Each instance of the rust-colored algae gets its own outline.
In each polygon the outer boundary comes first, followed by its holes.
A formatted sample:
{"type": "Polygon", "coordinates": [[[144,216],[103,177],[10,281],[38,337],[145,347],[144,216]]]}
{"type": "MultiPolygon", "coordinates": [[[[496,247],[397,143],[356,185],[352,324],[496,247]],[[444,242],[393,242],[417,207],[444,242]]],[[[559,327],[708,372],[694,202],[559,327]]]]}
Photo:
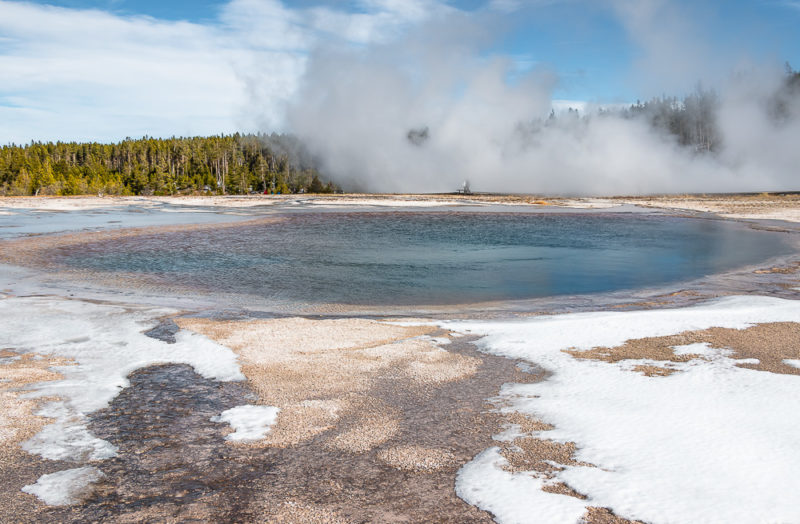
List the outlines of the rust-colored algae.
{"type": "MultiPolygon", "coordinates": [[[[740,359],[757,359],[758,363],[739,362],[735,365],[745,368],[776,373],[800,375],[800,370],[782,361],[800,359],[800,323],[790,322],[779,322],[758,324],[745,329],[720,328],[716,327],[697,331],[689,331],[674,335],[628,340],[622,345],[610,348],[600,347],[582,351],[574,350],[565,350],[575,358],[601,360],[612,363],[627,360],[647,360],[679,363],[706,357],[696,354],[675,354],[673,347],[699,343],[705,343],[714,348],[728,351],[731,358],[740,359]]],[[[644,364],[632,368],[649,376],[666,376],[676,371],[671,368],[644,364]]]]}

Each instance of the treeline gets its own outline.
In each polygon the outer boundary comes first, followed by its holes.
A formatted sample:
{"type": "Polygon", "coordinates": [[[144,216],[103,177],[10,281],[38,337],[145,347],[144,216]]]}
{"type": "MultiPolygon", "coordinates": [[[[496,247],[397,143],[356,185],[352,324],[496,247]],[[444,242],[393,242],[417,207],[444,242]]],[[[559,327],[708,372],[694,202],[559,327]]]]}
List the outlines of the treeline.
{"type": "MultiPolygon", "coordinates": [[[[628,107],[619,109],[600,109],[598,116],[615,116],[629,119],[640,118],[644,119],[657,131],[672,137],[681,145],[690,147],[699,152],[716,152],[722,147],[722,139],[717,122],[720,106],[719,97],[715,91],[698,87],[694,92],[682,98],[672,97],[658,97],[645,102],[638,101],[628,107]]],[[[793,70],[787,63],[785,77],[780,86],[764,102],[769,116],[778,124],[800,117],[800,72],[793,70]]],[[[569,109],[566,118],[589,119],[588,115],[581,116],[577,110],[569,109]]],[[[555,113],[551,113],[550,122],[557,120],[555,113]]]]}
{"type": "Polygon", "coordinates": [[[0,195],[68,195],[91,194],[132,195],[168,195],[206,193],[219,194],[244,194],[253,192],[278,194],[297,193],[330,193],[340,190],[332,181],[323,182],[317,168],[318,163],[297,138],[290,135],[237,134],[223,136],[160,139],[145,137],[141,139],[127,139],[115,144],[64,142],[33,142],[27,145],[8,145],[0,148],[0,195]]]}
{"type": "Polygon", "coordinates": [[[644,103],[639,102],[620,112],[624,118],[646,118],[653,128],[674,136],[678,143],[684,146],[692,146],[695,150],[709,152],[717,150],[722,142],[716,121],[716,117],[719,106],[719,99],[716,92],[698,87],[695,92],[681,99],[674,97],[666,97],[656,98],[644,103]]]}

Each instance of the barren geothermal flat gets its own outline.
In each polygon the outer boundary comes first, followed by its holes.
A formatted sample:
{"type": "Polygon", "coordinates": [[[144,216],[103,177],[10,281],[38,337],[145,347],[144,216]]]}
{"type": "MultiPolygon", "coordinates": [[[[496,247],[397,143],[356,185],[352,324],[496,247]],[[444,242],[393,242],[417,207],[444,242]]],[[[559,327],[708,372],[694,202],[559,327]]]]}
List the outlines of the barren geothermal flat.
{"type": "Polygon", "coordinates": [[[800,224],[800,198],[790,195],[761,194],[564,199],[497,195],[375,195],[146,198],[142,197],[0,198],[0,520],[10,522],[460,522],[546,523],[800,522],[800,224]]]}

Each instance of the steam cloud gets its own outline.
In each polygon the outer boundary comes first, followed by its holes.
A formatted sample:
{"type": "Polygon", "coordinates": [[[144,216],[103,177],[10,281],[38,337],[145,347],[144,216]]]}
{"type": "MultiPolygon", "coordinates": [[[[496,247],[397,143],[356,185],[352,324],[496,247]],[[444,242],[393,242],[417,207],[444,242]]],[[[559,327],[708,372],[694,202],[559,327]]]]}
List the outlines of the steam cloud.
{"type": "MultiPolygon", "coordinates": [[[[447,20],[433,19],[393,41],[359,47],[347,46],[318,49],[309,59],[300,90],[287,111],[287,124],[322,160],[326,171],[343,187],[353,190],[394,192],[453,191],[467,178],[476,191],[587,195],[699,192],[773,191],[796,189],[796,177],[800,159],[800,104],[797,96],[789,100],[782,120],[770,115],[770,99],[779,89],[786,76],[780,67],[747,67],[735,75],[716,69],[706,78],[720,93],[715,121],[722,146],[714,153],[702,153],[677,143],[675,138],[654,128],[644,117],[625,118],[618,112],[547,119],[553,105],[552,94],[559,78],[545,67],[520,75],[511,57],[485,55],[485,45],[502,24],[478,22],[468,15],[448,13],[447,20]]],[[[682,18],[658,0],[647,2],[616,0],[609,3],[642,50],[642,84],[670,77],[672,89],[698,82],[704,62],[681,61],[680,56],[708,57],[712,51],[699,42],[688,56],[682,18]]]]}

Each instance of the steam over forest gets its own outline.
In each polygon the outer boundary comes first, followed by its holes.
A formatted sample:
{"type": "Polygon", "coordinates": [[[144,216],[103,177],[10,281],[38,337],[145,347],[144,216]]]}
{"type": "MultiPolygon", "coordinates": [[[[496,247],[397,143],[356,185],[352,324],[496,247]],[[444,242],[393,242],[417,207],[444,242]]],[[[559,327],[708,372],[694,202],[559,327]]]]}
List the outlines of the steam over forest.
{"type": "MultiPolygon", "coordinates": [[[[210,137],[126,139],[115,144],[64,142],[32,142],[26,145],[7,145],[0,148],[0,196],[97,194],[130,195],[167,195],[204,193],[223,194],[270,193],[275,194],[336,192],[339,188],[323,171],[323,165],[298,138],[291,135],[237,134],[210,137]]],[[[714,91],[699,89],[683,98],[661,97],[620,109],[600,110],[595,114],[583,115],[572,109],[561,115],[552,114],[546,119],[533,121],[521,126],[520,130],[533,136],[543,128],[563,119],[588,120],[593,118],[614,117],[645,120],[666,138],[702,154],[714,154],[723,146],[717,124],[719,97],[714,91]]],[[[800,74],[787,66],[787,73],[782,86],[767,101],[767,110],[776,123],[800,117],[793,113],[800,105],[800,74]]],[[[424,147],[429,135],[429,129],[408,131],[409,147],[424,147]]]]}
{"type": "MultiPolygon", "coordinates": [[[[598,109],[597,117],[645,118],[652,128],[681,145],[692,148],[696,151],[713,153],[723,146],[716,120],[719,113],[720,103],[718,94],[713,90],[706,90],[698,86],[694,92],[682,98],[663,96],[644,102],[638,101],[626,108],[618,109],[598,109]]],[[[800,72],[794,70],[786,63],[786,75],[782,84],[765,102],[765,109],[776,124],[800,117],[797,113],[800,106],[800,72]]],[[[550,123],[559,119],[553,111],[547,121],[533,122],[528,131],[534,133],[550,123]]],[[[569,109],[566,114],[567,118],[590,120],[591,116],[587,115],[581,116],[577,110],[569,109]]]]}

